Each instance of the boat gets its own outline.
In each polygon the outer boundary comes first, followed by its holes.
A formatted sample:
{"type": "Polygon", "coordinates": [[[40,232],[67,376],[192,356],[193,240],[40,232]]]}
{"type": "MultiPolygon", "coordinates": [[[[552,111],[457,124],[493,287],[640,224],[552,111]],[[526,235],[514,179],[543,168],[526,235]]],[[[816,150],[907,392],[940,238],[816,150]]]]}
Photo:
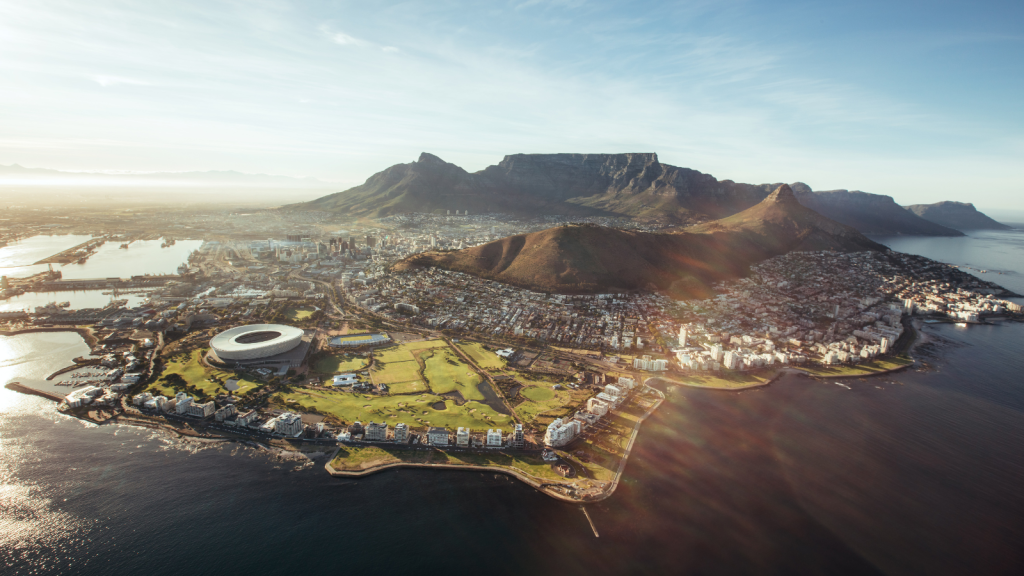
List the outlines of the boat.
{"type": "Polygon", "coordinates": [[[966,328],[969,325],[965,322],[958,322],[954,324],[958,327],[966,328]]]}

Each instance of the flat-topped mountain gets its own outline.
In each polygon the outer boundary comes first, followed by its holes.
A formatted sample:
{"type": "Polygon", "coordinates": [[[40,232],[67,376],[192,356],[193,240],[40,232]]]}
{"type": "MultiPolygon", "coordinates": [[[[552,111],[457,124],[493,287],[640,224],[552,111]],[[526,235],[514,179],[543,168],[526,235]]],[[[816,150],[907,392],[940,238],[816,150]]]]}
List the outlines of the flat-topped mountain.
{"type": "Polygon", "coordinates": [[[932,204],[921,204],[906,206],[907,210],[924,219],[940,225],[958,230],[1001,230],[1010,229],[1010,227],[998,222],[976,209],[972,203],[965,203],[950,201],[944,201],[932,204]]]}
{"type": "MultiPolygon", "coordinates": [[[[473,174],[426,152],[416,162],[395,165],[374,175],[362,185],[308,202],[285,207],[290,210],[317,210],[372,217],[409,212],[442,213],[468,210],[473,214],[500,212],[519,215],[619,216],[684,223],[725,217],[753,206],[765,198],[780,183],[752,185],[716,179],[709,174],[661,163],[655,153],[595,154],[518,154],[506,156],[501,162],[473,174]]],[[[921,219],[898,206],[890,197],[843,190],[823,193],[814,192],[804,184],[796,183],[799,200],[824,215],[867,233],[892,234],[957,235],[961,233],[921,219]]]]}
{"type": "Polygon", "coordinates": [[[587,293],[655,289],[664,290],[683,297],[703,297],[711,293],[710,283],[744,276],[752,263],[795,250],[886,251],[885,247],[872,241],[853,229],[828,219],[800,204],[788,185],[782,185],[760,203],[731,217],[671,233],[652,233],[609,228],[593,225],[567,225],[501,239],[480,246],[452,252],[430,252],[413,256],[396,265],[398,271],[418,267],[439,267],[536,290],[569,293],[587,293]]]}

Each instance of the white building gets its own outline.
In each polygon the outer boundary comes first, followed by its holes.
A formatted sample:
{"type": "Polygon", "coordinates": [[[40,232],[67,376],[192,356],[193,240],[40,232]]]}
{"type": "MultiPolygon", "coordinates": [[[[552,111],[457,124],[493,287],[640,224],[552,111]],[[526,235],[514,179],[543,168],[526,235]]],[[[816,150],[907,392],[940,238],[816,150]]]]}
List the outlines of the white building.
{"type": "Polygon", "coordinates": [[[516,424],[513,432],[511,435],[511,447],[521,449],[525,447],[525,438],[522,424],[516,424]]]}
{"type": "Polygon", "coordinates": [[[652,359],[649,355],[645,355],[640,358],[635,358],[632,366],[636,369],[648,371],[663,371],[667,370],[668,364],[666,360],[662,359],[652,359]]]}
{"type": "Polygon", "coordinates": [[[449,431],[443,427],[431,427],[428,431],[428,441],[430,445],[437,446],[449,446],[449,431]]]}
{"type": "Polygon", "coordinates": [[[598,398],[590,398],[587,402],[587,410],[592,413],[596,414],[600,416],[604,416],[608,413],[610,406],[608,403],[598,398]]]}
{"type": "Polygon", "coordinates": [[[724,353],[724,366],[728,369],[733,370],[740,369],[743,364],[742,356],[738,352],[732,351],[728,351],[724,353]]]}
{"type": "Polygon", "coordinates": [[[403,443],[407,441],[409,436],[409,429],[407,424],[403,423],[397,423],[394,429],[394,442],[399,443],[403,443]]]}
{"type": "Polygon", "coordinates": [[[633,390],[636,386],[636,382],[634,379],[625,377],[619,377],[617,381],[617,386],[621,389],[628,390],[633,390]]]}
{"type": "Polygon", "coordinates": [[[544,443],[549,446],[554,447],[563,446],[568,443],[580,433],[581,429],[580,423],[575,420],[564,421],[560,418],[553,421],[547,428],[544,439],[544,443]]]}
{"type": "Polygon", "coordinates": [[[486,437],[486,446],[489,448],[498,448],[502,447],[503,441],[503,435],[501,429],[488,429],[486,437]]]}
{"type": "Polygon", "coordinates": [[[229,417],[237,414],[237,410],[234,404],[229,404],[215,411],[215,420],[219,422],[223,422],[229,417]]]}
{"type": "Polygon", "coordinates": [[[621,389],[614,385],[610,384],[605,386],[604,393],[617,398],[622,398],[625,396],[625,392],[621,389]]]}
{"type": "Polygon", "coordinates": [[[456,434],[456,445],[460,447],[466,447],[469,445],[470,437],[470,429],[463,427],[458,427],[456,434]]]}
{"type": "Polygon", "coordinates": [[[133,405],[138,406],[142,406],[153,398],[152,394],[148,392],[144,392],[135,396],[132,401],[133,405]]]}
{"type": "Polygon", "coordinates": [[[386,441],[389,425],[385,422],[378,424],[370,421],[366,426],[364,436],[364,440],[369,441],[386,441]]]}
{"type": "Polygon", "coordinates": [[[274,428],[275,432],[284,436],[296,437],[302,433],[303,427],[301,417],[297,414],[286,412],[276,418],[276,422],[274,428]]]}
{"type": "Polygon", "coordinates": [[[344,374],[335,375],[333,378],[332,386],[339,387],[350,386],[358,382],[358,376],[354,373],[348,373],[344,374]]]}
{"type": "Polygon", "coordinates": [[[248,426],[258,418],[258,412],[255,410],[249,410],[247,413],[241,414],[233,421],[236,426],[248,426]]]}
{"type": "Polygon", "coordinates": [[[193,399],[184,392],[179,392],[175,398],[175,410],[177,414],[186,414],[189,408],[193,403],[193,399]]]}
{"type": "Polygon", "coordinates": [[[200,404],[194,402],[188,407],[187,411],[188,415],[201,418],[205,418],[213,415],[216,410],[215,403],[212,401],[200,404]]]}

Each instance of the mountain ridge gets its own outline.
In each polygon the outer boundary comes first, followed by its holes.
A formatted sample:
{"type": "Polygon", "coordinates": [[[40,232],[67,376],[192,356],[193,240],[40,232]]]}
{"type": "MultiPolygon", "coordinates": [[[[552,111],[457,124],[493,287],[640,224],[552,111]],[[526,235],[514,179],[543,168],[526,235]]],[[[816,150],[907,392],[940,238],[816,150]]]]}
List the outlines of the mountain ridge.
{"type": "MultiPolygon", "coordinates": [[[[501,212],[518,215],[617,216],[684,224],[726,217],[757,204],[783,183],[747,184],[718,179],[695,170],[661,163],[654,152],[610,154],[597,153],[507,154],[499,163],[471,173],[426,151],[415,162],[394,165],[371,176],[361,185],[308,202],[286,206],[287,210],[319,210],[369,217],[379,217],[408,212],[501,212]]],[[[800,200],[826,216],[871,234],[908,234],[956,236],[962,233],[922,219],[904,210],[888,196],[846,191],[814,192],[804,183],[794,183],[800,200]]]]}
{"type": "Polygon", "coordinates": [[[1012,228],[997,221],[977,210],[973,204],[953,201],[943,201],[939,203],[910,205],[903,207],[919,217],[934,223],[961,231],[968,230],[1007,230],[1012,228]]]}
{"type": "Polygon", "coordinates": [[[783,184],[758,204],[728,218],[688,228],[680,232],[658,233],[608,228],[591,224],[558,226],[537,232],[512,236],[456,252],[431,252],[415,255],[395,265],[394,271],[431,267],[452,270],[535,290],[572,293],[595,293],[657,289],[683,297],[705,297],[710,294],[712,283],[747,275],[751,264],[794,250],[889,251],[886,247],[872,241],[850,227],[833,221],[800,204],[790,187],[783,184]]]}

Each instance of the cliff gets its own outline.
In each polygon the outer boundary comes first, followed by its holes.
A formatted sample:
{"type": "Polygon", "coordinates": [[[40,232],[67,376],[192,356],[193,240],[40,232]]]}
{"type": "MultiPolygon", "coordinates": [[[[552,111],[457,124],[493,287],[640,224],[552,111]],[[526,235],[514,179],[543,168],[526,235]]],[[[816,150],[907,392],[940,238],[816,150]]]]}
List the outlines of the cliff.
{"type": "Polygon", "coordinates": [[[944,201],[932,204],[921,204],[906,206],[906,210],[928,221],[957,230],[1004,230],[1011,228],[998,222],[976,209],[972,203],[965,203],[950,201],[944,201]]]}

